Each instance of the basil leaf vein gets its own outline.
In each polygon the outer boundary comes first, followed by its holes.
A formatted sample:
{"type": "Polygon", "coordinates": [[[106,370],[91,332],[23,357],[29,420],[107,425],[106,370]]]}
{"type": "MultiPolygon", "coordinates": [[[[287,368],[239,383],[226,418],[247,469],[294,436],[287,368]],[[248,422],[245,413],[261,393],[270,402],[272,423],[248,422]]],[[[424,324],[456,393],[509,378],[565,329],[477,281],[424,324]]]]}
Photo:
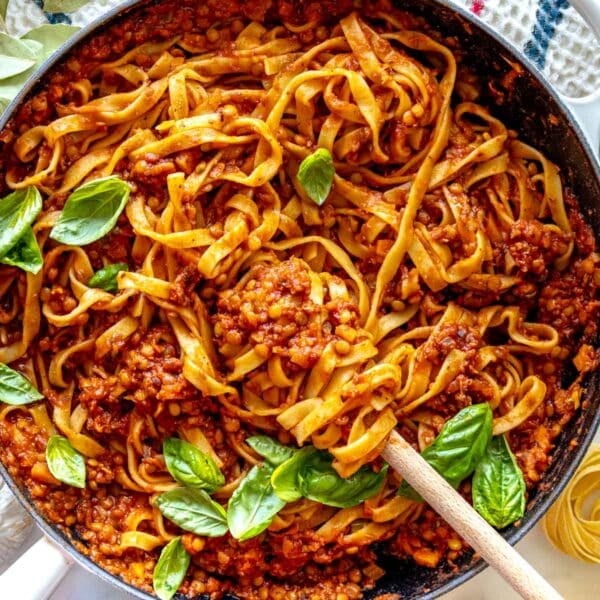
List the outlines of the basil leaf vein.
{"type": "Polygon", "coordinates": [[[297,451],[293,448],[285,446],[265,435],[260,435],[247,438],[246,443],[256,452],[264,458],[272,465],[277,466],[281,464],[292,457],[297,451]]]}
{"type": "Polygon", "coordinates": [[[27,58],[35,61],[37,57],[35,51],[26,43],[22,39],[14,37],[4,32],[0,32],[0,55],[6,55],[15,56],[23,58],[27,58]]]}
{"type": "Polygon", "coordinates": [[[88,287],[99,288],[111,292],[115,292],[118,290],[117,277],[118,273],[122,271],[128,271],[128,265],[125,263],[116,263],[105,266],[94,273],[87,283],[88,287]]]}
{"type": "Polygon", "coordinates": [[[29,187],[15,191],[0,200],[0,258],[4,258],[9,252],[29,230],[31,225],[42,210],[42,198],[36,187],[30,186],[29,187]]]}
{"type": "MultiPolygon", "coordinates": [[[[446,422],[440,433],[431,445],[424,449],[421,456],[456,489],[462,481],[472,474],[485,452],[492,435],[492,411],[487,403],[480,403],[464,408],[446,422]]],[[[397,490],[400,495],[416,500],[422,500],[418,494],[405,480],[397,490]]]]}
{"type": "Polygon", "coordinates": [[[176,537],[167,544],[162,550],[153,572],[153,587],[156,594],[161,600],[170,600],[174,596],[186,575],[190,562],[191,558],[185,549],[180,537],[176,537]]]}
{"type": "Polygon", "coordinates": [[[277,496],[287,502],[292,502],[304,497],[331,506],[342,508],[355,506],[376,494],[382,488],[388,468],[388,464],[378,473],[365,466],[347,478],[342,478],[332,466],[333,458],[330,453],[308,446],[296,452],[294,456],[281,464],[276,468],[271,477],[271,483],[277,496]]]}
{"type": "Polygon", "coordinates": [[[312,154],[306,157],[301,163],[297,174],[297,178],[305,192],[314,202],[320,206],[325,202],[331,190],[335,173],[335,169],[331,153],[325,148],[320,148],[312,154]]]}
{"type": "Polygon", "coordinates": [[[364,466],[347,478],[342,478],[332,466],[333,458],[328,452],[318,451],[309,455],[301,467],[298,476],[302,496],[329,506],[344,508],[355,506],[379,492],[384,483],[387,471],[389,467],[387,464],[377,473],[368,467],[364,466]]]}
{"type": "Polygon", "coordinates": [[[494,527],[503,528],[511,524],[523,516],[525,512],[526,488],[523,475],[509,446],[505,437],[503,435],[493,437],[475,470],[472,483],[472,495],[474,508],[494,527]]]}
{"type": "Polygon", "coordinates": [[[71,245],[84,245],[97,241],[112,230],[125,206],[130,194],[130,186],[116,176],[112,176],[91,181],[79,187],[68,198],[62,211],[58,221],[51,231],[50,237],[58,242],[71,245]]]}
{"type": "Polygon", "coordinates": [[[160,495],[154,502],[164,516],[183,529],[199,535],[211,537],[219,537],[225,535],[228,529],[226,512],[222,506],[211,499],[205,491],[187,488],[176,488],[160,495]]]}
{"type": "Polygon", "coordinates": [[[46,458],[49,470],[54,477],[60,481],[74,487],[85,488],[86,474],[86,467],[84,457],[74,449],[67,438],[59,435],[54,435],[49,438],[46,449],[46,458]]]}
{"type": "Polygon", "coordinates": [[[0,263],[18,267],[33,274],[37,274],[41,269],[43,265],[43,258],[37,240],[31,226],[25,233],[7,253],[4,257],[0,259],[0,263]]]}
{"type": "Polygon", "coordinates": [[[309,457],[319,452],[314,447],[309,446],[299,450],[290,458],[278,466],[274,471],[271,477],[271,484],[277,496],[286,502],[293,502],[299,500],[303,494],[300,485],[299,474],[309,457]]]}
{"type": "Polygon", "coordinates": [[[44,397],[33,385],[28,379],[16,371],[4,364],[0,363],[0,401],[10,405],[23,405],[43,399],[44,397]]]}
{"type": "Polygon", "coordinates": [[[225,484],[225,478],[212,458],[191,444],[179,438],[166,438],[163,443],[163,452],[167,469],[176,481],[192,488],[204,489],[211,492],[225,484]]]}
{"type": "Polygon", "coordinates": [[[264,464],[253,467],[242,481],[231,497],[227,508],[227,520],[230,532],[233,537],[241,541],[249,539],[258,535],[268,527],[277,513],[285,506],[286,502],[280,499],[275,493],[271,484],[272,466],[264,464]]]}

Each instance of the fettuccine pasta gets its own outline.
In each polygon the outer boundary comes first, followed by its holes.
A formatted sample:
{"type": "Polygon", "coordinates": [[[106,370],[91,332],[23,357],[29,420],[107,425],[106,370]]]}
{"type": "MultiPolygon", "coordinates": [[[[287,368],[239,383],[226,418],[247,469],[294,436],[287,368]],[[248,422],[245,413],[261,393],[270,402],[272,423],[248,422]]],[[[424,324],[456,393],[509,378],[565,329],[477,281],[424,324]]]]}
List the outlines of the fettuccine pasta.
{"type": "MultiPolygon", "coordinates": [[[[166,0],[141,8],[77,48],[40,86],[1,133],[4,194],[40,194],[43,205],[22,239],[41,251],[40,269],[12,259],[16,246],[0,254],[0,362],[29,382],[30,403],[0,399],[0,457],[44,515],[66,531],[77,547],[110,572],[147,591],[160,586],[160,553],[179,552],[183,562],[179,591],[189,597],[235,593],[244,598],[358,598],[383,575],[374,548],[431,567],[456,564],[467,547],[429,507],[398,490],[402,482],[379,457],[393,429],[424,453],[450,419],[471,405],[490,406],[489,436],[504,436],[525,494],[534,494],[550,462],[556,438],[581,405],[584,375],[595,367],[600,261],[591,232],[557,166],[492,114],[485,85],[466,66],[455,40],[445,40],[421,19],[393,8],[386,1],[310,3],[166,0]],[[325,183],[303,178],[318,156],[324,157],[325,183]],[[284,455],[282,461],[257,449],[255,436],[268,436],[271,453],[284,455]],[[301,476],[284,477],[293,460],[305,460],[301,476]],[[212,514],[210,525],[190,507],[197,502],[212,514]]],[[[472,469],[454,484],[470,498],[472,469]]],[[[582,471],[574,506],[579,512],[588,471],[582,471]]]]}
{"type": "Polygon", "coordinates": [[[600,530],[600,447],[593,445],[588,453],[561,495],[546,514],[543,521],[544,531],[554,546],[566,554],[583,561],[591,563],[600,563],[600,545],[598,541],[600,530]]]}

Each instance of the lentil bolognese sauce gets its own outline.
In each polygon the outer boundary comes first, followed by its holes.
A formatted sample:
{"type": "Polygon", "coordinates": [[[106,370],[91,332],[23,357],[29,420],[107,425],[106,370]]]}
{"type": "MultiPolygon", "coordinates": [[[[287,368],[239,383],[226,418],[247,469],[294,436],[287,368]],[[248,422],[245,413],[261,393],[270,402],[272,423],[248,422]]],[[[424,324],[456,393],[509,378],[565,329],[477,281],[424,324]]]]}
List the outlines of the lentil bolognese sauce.
{"type": "Polygon", "coordinates": [[[362,3],[358,14],[352,2],[212,1],[167,0],[144,5],[77,47],[41,84],[1,134],[4,199],[0,201],[0,457],[12,476],[25,487],[41,513],[69,534],[77,548],[114,575],[159,597],[235,594],[243,598],[358,598],[382,575],[372,544],[431,568],[446,560],[451,566],[466,548],[459,538],[379,457],[389,433],[396,427],[497,528],[517,521],[551,461],[553,442],[580,405],[582,375],[594,367],[600,271],[594,240],[572,194],[563,188],[557,167],[477,103],[483,85],[462,65],[456,40],[444,40],[423,21],[380,0],[362,3]],[[489,476],[500,464],[503,484],[489,476]]]}

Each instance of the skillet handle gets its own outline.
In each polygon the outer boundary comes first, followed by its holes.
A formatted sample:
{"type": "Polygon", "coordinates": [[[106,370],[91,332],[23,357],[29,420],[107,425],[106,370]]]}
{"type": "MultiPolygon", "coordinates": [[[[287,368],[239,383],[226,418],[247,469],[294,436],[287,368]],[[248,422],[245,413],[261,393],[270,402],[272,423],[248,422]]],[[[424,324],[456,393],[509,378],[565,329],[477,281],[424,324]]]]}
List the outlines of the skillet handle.
{"type": "MultiPolygon", "coordinates": [[[[573,98],[562,96],[562,98],[576,118],[587,137],[593,150],[597,156],[600,156],[600,90],[582,98],[573,98]]],[[[586,21],[595,34],[600,44],[600,0],[570,0],[570,4],[575,8],[586,21]]]]}
{"type": "Polygon", "coordinates": [[[47,600],[68,571],[73,561],[70,557],[61,551],[56,544],[50,541],[47,537],[43,536],[0,576],[0,598],[21,598],[29,600],[47,600]]]}

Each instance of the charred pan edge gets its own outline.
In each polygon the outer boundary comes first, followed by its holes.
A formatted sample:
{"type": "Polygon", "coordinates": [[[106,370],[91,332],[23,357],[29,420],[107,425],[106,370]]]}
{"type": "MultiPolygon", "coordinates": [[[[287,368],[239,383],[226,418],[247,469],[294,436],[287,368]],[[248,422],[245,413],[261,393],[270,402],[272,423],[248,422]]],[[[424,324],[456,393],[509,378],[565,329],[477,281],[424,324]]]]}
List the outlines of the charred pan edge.
{"type": "MultiPolygon", "coordinates": [[[[556,446],[563,446],[563,453],[546,473],[538,491],[529,504],[527,514],[518,526],[513,526],[502,532],[509,543],[516,544],[541,518],[565,487],[583,458],[600,423],[600,372],[595,372],[587,380],[584,407],[575,420],[564,429],[556,446]],[[569,446],[573,440],[575,447],[569,446]]],[[[558,115],[566,127],[564,132],[573,136],[579,150],[587,159],[587,164],[579,167],[579,171],[590,169],[587,180],[598,188],[593,214],[589,214],[598,241],[600,237],[600,164],[577,122],[557,93],[529,59],[490,27],[450,0],[428,0],[403,7],[407,10],[416,10],[426,17],[430,17],[428,7],[437,5],[461,22],[466,35],[478,35],[489,39],[513,61],[522,67],[530,80],[528,86],[537,85],[538,91],[546,96],[552,109],[558,109],[558,115]]],[[[422,570],[411,563],[404,574],[398,572],[399,561],[388,565],[388,573],[380,582],[379,589],[366,593],[366,598],[376,599],[381,593],[407,598],[405,588],[401,587],[400,580],[414,589],[410,597],[422,600],[432,600],[463,584],[488,566],[471,554],[466,556],[457,573],[446,570],[422,570]]],[[[118,576],[109,573],[76,549],[67,535],[39,514],[25,493],[13,480],[1,462],[0,473],[19,501],[30,514],[43,533],[68,553],[82,566],[103,580],[138,598],[150,600],[155,597],[122,581],[118,576]]],[[[35,88],[55,65],[61,62],[70,51],[84,39],[132,9],[151,0],[126,0],[83,28],[42,64],[11,103],[0,119],[0,130],[4,128],[23,101],[35,88]]],[[[567,172],[567,179],[573,181],[572,173],[567,172]]],[[[578,180],[585,180],[586,175],[579,175],[578,180]]],[[[590,209],[589,203],[581,209],[590,209]]]]}

